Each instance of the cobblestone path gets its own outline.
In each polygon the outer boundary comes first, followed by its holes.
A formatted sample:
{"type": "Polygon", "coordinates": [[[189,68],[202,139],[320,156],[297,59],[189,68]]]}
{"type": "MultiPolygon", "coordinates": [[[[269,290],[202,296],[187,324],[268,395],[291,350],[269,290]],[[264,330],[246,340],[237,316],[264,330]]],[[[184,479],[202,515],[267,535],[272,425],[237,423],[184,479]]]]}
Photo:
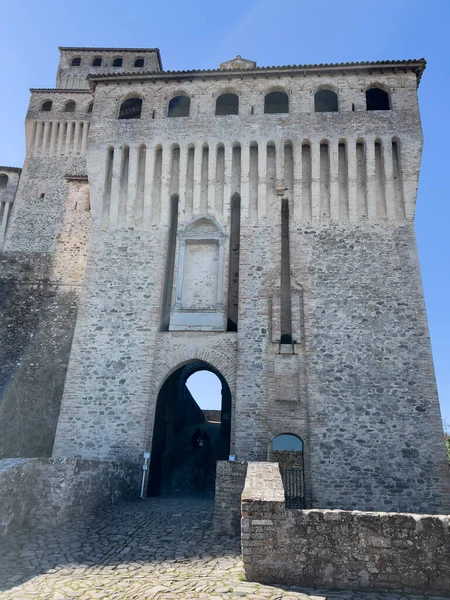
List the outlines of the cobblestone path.
{"type": "Polygon", "coordinates": [[[405,598],[418,600],[419,596],[403,596],[399,594],[365,594],[350,592],[327,592],[316,590],[287,589],[244,581],[238,540],[227,536],[214,536],[212,532],[212,505],[210,500],[162,499],[158,498],[119,504],[47,532],[37,531],[11,536],[0,547],[0,599],[91,600],[207,599],[298,600],[399,600],[405,598]]]}

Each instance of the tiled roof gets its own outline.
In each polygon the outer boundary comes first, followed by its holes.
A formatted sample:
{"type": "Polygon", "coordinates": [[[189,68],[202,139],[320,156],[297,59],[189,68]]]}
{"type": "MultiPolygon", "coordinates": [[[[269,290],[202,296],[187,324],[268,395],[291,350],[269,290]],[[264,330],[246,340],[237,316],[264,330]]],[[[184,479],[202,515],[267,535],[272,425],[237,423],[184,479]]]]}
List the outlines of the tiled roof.
{"type": "Polygon", "coordinates": [[[74,94],[78,94],[82,93],[92,95],[90,89],[72,89],[66,88],[68,89],[58,88],[30,88],[30,92],[34,93],[34,92],[57,93],[74,94]]]}
{"type": "Polygon", "coordinates": [[[139,73],[133,72],[94,74],[89,74],[87,78],[93,82],[104,79],[136,78],[140,79],[147,77],[162,79],[172,78],[204,76],[211,76],[225,78],[232,76],[246,77],[267,72],[297,72],[308,71],[312,72],[317,71],[329,72],[346,70],[357,71],[362,69],[366,70],[375,69],[387,69],[391,70],[400,69],[411,69],[416,75],[418,84],[423,73],[426,67],[426,60],[422,58],[420,59],[379,61],[371,62],[357,62],[299,65],[289,65],[262,67],[255,67],[254,69],[232,70],[222,70],[218,69],[152,72],[147,71],[139,73]]]}

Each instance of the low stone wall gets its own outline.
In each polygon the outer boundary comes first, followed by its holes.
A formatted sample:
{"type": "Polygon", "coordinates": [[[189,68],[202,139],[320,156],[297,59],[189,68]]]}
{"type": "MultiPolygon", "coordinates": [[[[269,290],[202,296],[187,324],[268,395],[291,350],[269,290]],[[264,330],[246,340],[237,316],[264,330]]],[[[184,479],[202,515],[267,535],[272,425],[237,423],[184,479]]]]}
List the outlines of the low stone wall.
{"type": "Polygon", "coordinates": [[[342,589],[385,590],[439,594],[448,594],[450,587],[450,516],[332,510],[286,510],[284,504],[284,492],[278,465],[273,463],[249,463],[245,486],[242,496],[242,552],[247,580],[308,587],[325,587],[342,589]]]}
{"type": "Polygon", "coordinates": [[[241,495],[244,487],[247,469],[247,463],[243,462],[217,461],[216,478],[215,499],[214,518],[214,530],[216,534],[240,535],[241,507],[241,495]]]}
{"type": "Polygon", "coordinates": [[[68,459],[0,459],[0,538],[20,528],[53,527],[68,519],[90,511],[102,504],[114,503],[119,500],[138,496],[140,469],[135,464],[117,463],[105,461],[92,461],[66,458],[68,459]]]}

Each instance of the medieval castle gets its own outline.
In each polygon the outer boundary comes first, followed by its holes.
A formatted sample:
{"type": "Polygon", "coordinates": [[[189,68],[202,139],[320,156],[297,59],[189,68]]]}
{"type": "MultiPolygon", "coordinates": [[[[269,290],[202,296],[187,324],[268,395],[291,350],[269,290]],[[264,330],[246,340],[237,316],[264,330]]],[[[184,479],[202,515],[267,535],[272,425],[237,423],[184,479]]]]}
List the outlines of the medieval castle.
{"type": "Polygon", "coordinates": [[[200,368],[213,371],[222,381],[222,407],[217,458],[260,461],[276,459],[278,437],[291,438],[303,464],[306,507],[437,513],[450,510],[450,486],[413,225],[422,146],[417,89],[426,64],[424,60],[262,67],[239,56],[214,70],[163,71],[159,49],[62,48],[55,89],[33,89],[25,124],[26,156],[23,169],[0,167],[0,451],[2,457],[52,456],[141,464],[144,451],[150,451],[149,492],[158,494],[168,455],[193,419],[194,408],[184,385],[188,376],[200,368]]]}

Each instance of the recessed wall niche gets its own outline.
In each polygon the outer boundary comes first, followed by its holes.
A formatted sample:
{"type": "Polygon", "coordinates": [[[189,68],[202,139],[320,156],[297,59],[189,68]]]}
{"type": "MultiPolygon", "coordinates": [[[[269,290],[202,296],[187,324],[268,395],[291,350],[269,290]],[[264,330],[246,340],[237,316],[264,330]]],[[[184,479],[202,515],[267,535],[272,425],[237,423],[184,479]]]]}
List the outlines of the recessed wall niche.
{"type": "Polygon", "coordinates": [[[224,249],[226,237],[220,224],[214,218],[202,215],[193,219],[179,235],[179,250],[175,302],[171,317],[170,330],[188,330],[221,331],[225,330],[224,289],[224,249]]]}

